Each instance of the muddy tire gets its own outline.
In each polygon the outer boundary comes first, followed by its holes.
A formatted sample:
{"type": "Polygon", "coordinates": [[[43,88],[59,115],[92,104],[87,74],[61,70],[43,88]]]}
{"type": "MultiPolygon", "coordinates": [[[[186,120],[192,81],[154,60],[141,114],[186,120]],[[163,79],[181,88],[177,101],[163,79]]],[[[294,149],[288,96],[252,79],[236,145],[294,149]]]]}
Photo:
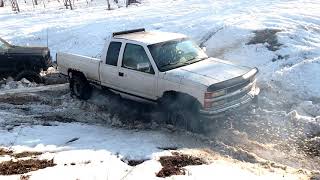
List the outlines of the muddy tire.
{"type": "Polygon", "coordinates": [[[70,86],[71,94],[76,96],[78,98],[84,100],[88,100],[91,96],[92,92],[92,88],[89,83],[85,77],[81,75],[76,74],[71,77],[73,78],[70,78],[70,86]]]}
{"type": "Polygon", "coordinates": [[[192,132],[200,133],[203,131],[203,127],[201,117],[200,119],[198,108],[199,108],[197,103],[187,98],[178,98],[175,96],[167,96],[162,100],[161,105],[163,110],[164,110],[166,121],[167,124],[171,124],[177,128],[179,128],[192,132]]]}
{"type": "Polygon", "coordinates": [[[19,81],[24,78],[31,82],[33,82],[38,83],[38,84],[43,82],[43,80],[39,73],[33,71],[25,70],[24,70],[15,77],[15,81],[19,81]]]}

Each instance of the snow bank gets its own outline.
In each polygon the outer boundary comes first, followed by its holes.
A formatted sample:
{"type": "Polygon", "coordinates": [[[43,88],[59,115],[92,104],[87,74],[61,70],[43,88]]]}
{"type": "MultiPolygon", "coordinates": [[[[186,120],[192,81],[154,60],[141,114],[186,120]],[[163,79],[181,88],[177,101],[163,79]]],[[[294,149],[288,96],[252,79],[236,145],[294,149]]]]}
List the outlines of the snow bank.
{"type": "Polygon", "coordinates": [[[19,81],[14,81],[10,76],[9,79],[8,77],[0,87],[1,90],[20,89],[23,88],[34,87],[39,86],[35,83],[33,83],[24,78],[23,79],[19,81]]]}

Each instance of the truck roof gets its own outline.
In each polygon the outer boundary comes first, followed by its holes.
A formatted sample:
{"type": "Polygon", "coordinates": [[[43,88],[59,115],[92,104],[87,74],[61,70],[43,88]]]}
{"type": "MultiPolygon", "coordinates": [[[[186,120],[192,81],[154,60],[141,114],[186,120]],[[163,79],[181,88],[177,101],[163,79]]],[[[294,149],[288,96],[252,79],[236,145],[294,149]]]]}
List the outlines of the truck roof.
{"type": "Polygon", "coordinates": [[[148,45],[153,44],[155,44],[168,41],[177,39],[186,38],[187,36],[183,34],[166,32],[152,31],[140,31],[142,32],[137,32],[124,34],[116,35],[112,38],[117,39],[123,39],[135,41],[144,43],[148,45]]]}

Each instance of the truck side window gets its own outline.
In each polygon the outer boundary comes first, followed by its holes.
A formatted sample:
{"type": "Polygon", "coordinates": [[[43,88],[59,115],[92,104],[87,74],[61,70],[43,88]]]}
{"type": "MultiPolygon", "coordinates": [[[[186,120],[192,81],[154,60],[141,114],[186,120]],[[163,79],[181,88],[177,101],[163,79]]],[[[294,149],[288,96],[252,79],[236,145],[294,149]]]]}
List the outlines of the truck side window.
{"type": "Polygon", "coordinates": [[[148,57],[143,47],[142,46],[128,43],[127,42],[123,56],[122,67],[148,73],[154,74],[154,71],[152,67],[148,57]]]}
{"type": "Polygon", "coordinates": [[[110,65],[117,66],[118,58],[121,46],[122,43],[120,42],[110,42],[110,44],[108,48],[106,59],[106,64],[110,65]]]}

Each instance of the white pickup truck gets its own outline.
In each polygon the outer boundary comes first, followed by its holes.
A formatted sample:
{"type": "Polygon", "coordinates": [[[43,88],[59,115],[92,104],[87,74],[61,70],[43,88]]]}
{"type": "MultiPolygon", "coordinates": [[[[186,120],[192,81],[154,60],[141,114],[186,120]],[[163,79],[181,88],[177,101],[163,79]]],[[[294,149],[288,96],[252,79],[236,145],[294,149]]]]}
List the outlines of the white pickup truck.
{"type": "Polygon", "coordinates": [[[183,123],[187,128],[192,129],[197,125],[199,120],[195,116],[200,116],[208,118],[212,118],[232,109],[243,106],[250,103],[259,94],[259,89],[256,85],[256,81],[255,77],[258,72],[258,68],[252,68],[236,65],[230,62],[215,58],[208,57],[203,50],[183,34],[147,31],[143,29],[138,29],[113,33],[112,37],[106,42],[101,59],[92,58],[79,55],[64,53],[57,53],[58,70],[69,77],[71,92],[79,98],[84,99],[90,99],[91,85],[106,88],[120,95],[124,98],[160,104],[170,115],[169,122],[177,124],[183,123]]]}

